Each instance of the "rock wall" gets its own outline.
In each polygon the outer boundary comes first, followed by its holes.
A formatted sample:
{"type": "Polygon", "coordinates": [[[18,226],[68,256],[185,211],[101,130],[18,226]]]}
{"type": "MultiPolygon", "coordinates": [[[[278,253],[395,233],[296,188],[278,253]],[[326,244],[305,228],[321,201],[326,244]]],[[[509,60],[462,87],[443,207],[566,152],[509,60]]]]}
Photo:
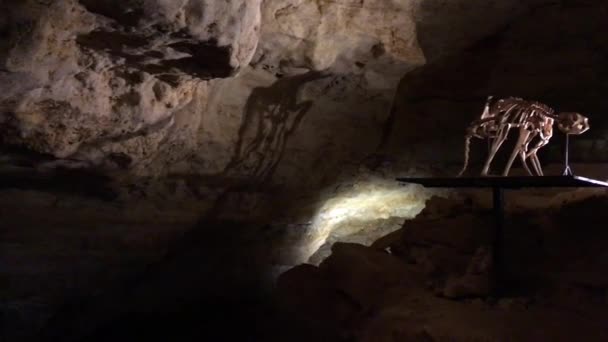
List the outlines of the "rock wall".
{"type": "MultiPolygon", "coordinates": [[[[89,168],[119,177],[118,191],[125,202],[158,200],[183,206],[215,209],[212,214],[225,218],[254,219],[307,224],[331,196],[337,183],[360,184],[361,163],[372,169],[386,162],[385,157],[370,160],[382,138],[383,128],[391,110],[395,90],[403,74],[426,63],[417,41],[416,2],[365,1],[361,2],[277,1],[158,1],[88,1],[67,0],[43,1],[5,1],[1,24],[3,36],[0,103],[3,146],[19,146],[40,158],[29,162],[30,166],[89,168]],[[148,186],[149,177],[160,179],[161,186],[148,186]]],[[[412,206],[421,207],[424,196],[413,196],[412,206]]],[[[392,179],[401,168],[392,166],[392,171],[381,175],[392,179]]],[[[318,240],[331,232],[315,227],[324,233],[311,239],[318,240]]],[[[2,158],[10,164],[16,162],[8,157],[2,158]]]]}
{"type": "MultiPolygon", "coordinates": [[[[391,2],[382,0],[334,2],[294,0],[250,1],[113,1],[62,0],[44,1],[5,1],[0,24],[3,39],[0,56],[2,141],[61,159],[83,162],[98,169],[120,171],[135,176],[202,175],[232,183],[258,183],[313,189],[333,184],[347,170],[354,170],[367,157],[378,152],[414,165],[449,163],[461,159],[462,127],[479,112],[486,95],[512,95],[541,100],[559,109],[581,111],[590,117],[593,129],[573,147],[584,160],[603,160],[604,133],[601,113],[606,109],[601,97],[605,84],[601,78],[608,42],[598,33],[606,6],[598,2],[498,1],[420,1],[391,2]]],[[[550,152],[553,161],[559,153],[555,149],[550,152]]]]}
{"type": "MultiPolygon", "coordinates": [[[[558,109],[577,110],[591,117],[592,131],[574,142],[574,154],[584,160],[603,161],[604,135],[602,125],[603,58],[607,45],[597,26],[606,6],[589,0],[581,3],[536,1],[530,2],[390,1],[336,2],[310,1],[229,1],[221,4],[211,1],[85,1],[68,0],[40,2],[33,1],[5,1],[1,24],[3,34],[0,107],[3,142],[90,167],[140,177],[195,174],[202,182],[222,187],[263,184],[313,192],[357,174],[359,165],[378,153],[386,160],[403,163],[396,168],[403,174],[408,167],[430,165],[441,167],[462,160],[462,128],[479,112],[487,94],[520,96],[544,101],[558,109]]],[[[549,160],[559,160],[560,148],[546,148],[549,160]]]]}
{"type": "Polygon", "coordinates": [[[395,87],[403,73],[425,62],[417,43],[411,3],[398,4],[382,1],[368,1],[360,4],[304,1],[245,1],[230,1],[220,4],[213,1],[81,1],[63,0],[46,2],[7,2],[2,22],[5,39],[2,56],[2,127],[13,133],[3,136],[4,143],[25,145],[30,149],[59,158],[85,161],[106,169],[125,169],[139,176],[156,176],[176,172],[252,178],[257,181],[266,181],[275,176],[274,182],[295,184],[309,181],[301,178],[302,172],[318,183],[345,162],[359,159],[372,151],[379,138],[380,128],[389,111],[395,87]],[[321,163],[324,168],[311,173],[321,163]]]}
{"type": "MultiPolygon", "coordinates": [[[[399,227],[404,220],[418,214],[431,194],[412,187],[402,188],[391,182],[396,176],[447,174],[460,167],[464,126],[479,113],[487,95],[515,95],[543,101],[559,109],[576,110],[590,116],[592,131],[573,140],[574,161],[605,162],[604,93],[608,43],[601,30],[607,6],[599,1],[366,0],[362,1],[276,0],[128,0],[7,0],[0,2],[0,169],[3,189],[16,178],[25,189],[45,181],[38,173],[49,168],[84,168],[109,175],[116,180],[116,201],[103,203],[39,192],[16,195],[14,191],[2,191],[1,203],[10,203],[2,213],[6,235],[1,250],[9,250],[8,258],[39,265],[54,259],[55,273],[8,274],[13,284],[43,284],[42,278],[60,279],[62,270],[101,278],[106,268],[132,263],[142,266],[159,257],[162,246],[194,225],[196,216],[247,221],[252,230],[231,227],[237,256],[263,255],[264,266],[276,271],[310,259],[319,264],[337,240],[366,243],[399,227]],[[57,255],[81,255],[99,230],[88,224],[99,219],[133,228],[113,230],[94,263],[77,270],[57,255]],[[43,217],[23,231],[18,228],[26,215],[66,216],[66,212],[94,212],[103,207],[99,215],[70,216],[67,223],[48,225],[43,217]],[[70,240],[48,250],[46,238],[58,241],[76,231],[83,234],[82,241],[70,240]],[[180,223],[156,223],[151,211],[181,216],[180,223]],[[111,259],[114,248],[132,249],[122,260],[111,259]],[[126,212],[143,220],[144,225],[133,225],[126,212]],[[152,248],[147,235],[160,230],[152,248]],[[23,254],[16,246],[32,246],[23,254]],[[74,229],[63,235],[64,224],[74,229]],[[63,210],[64,201],[74,205],[63,210]],[[12,208],[23,207],[19,215],[12,208]]],[[[63,284],[43,304],[52,308],[71,287],[63,284]]],[[[49,288],[33,286],[22,298],[30,305],[49,288]]],[[[543,161],[560,161],[559,144],[541,153],[543,161]]],[[[10,284],[3,294],[12,298],[22,290],[10,284]]],[[[30,318],[23,330],[41,326],[30,318]]],[[[202,224],[200,240],[207,241],[206,226],[202,224]]],[[[75,178],[64,177],[62,184],[78,183],[75,178]]],[[[227,238],[219,233],[218,246],[227,238]]],[[[184,261],[178,257],[169,269],[184,261]]],[[[164,292],[162,280],[155,291],[164,292]]]]}
{"type": "Polygon", "coordinates": [[[244,1],[228,2],[218,5],[211,1],[183,1],[179,2],[157,1],[53,1],[49,2],[15,1],[5,4],[5,37],[2,58],[2,104],[3,128],[13,133],[3,135],[4,142],[24,145],[33,150],[62,158],[88,162],[102,168],[125,169],[156,174],[166,169],[167,165],[185,157],[193,150],[197,137],[200,109],[206,104],[207,85],[203,80],[215,77],[227,77],[249,62],[257,45],[260,22],[259,1],[244,1]]]}

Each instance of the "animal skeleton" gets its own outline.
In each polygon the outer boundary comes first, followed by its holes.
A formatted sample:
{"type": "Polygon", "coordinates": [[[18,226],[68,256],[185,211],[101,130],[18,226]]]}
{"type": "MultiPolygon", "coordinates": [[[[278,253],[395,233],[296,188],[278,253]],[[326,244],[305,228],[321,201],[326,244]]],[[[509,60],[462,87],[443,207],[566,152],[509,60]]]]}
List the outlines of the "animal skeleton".
{"type": "Polygon", "coordinates": [[[542,177],[543,173],[537,154],[540,148],[547,145],[553,134],[553,122],[558,121],[558,129],[566,134],[581,134],[589,129],[588,119],[579,113],[567,112],[555,114],[554,110],[544,104],[533,101],[527,101],[517,97],[509,97],[493,101],[493,96],[488,96],[484,110],[480,118],[475,120],[468,126],[465,138],[465,148],[464,165],[458,176],[462,175],[468,166],[470,147],[470,142],[473,137],[481,139],[491,139],[490,151],[481,173],[482,176],[487,176],[491,163],[497,152],[506,139],[511,128],[517,128],[519,132],[518,140],[512,152],[502,175],[507,176],[518,154],[527,173],[533,176],[525,160],[530,159],[537,175],[542,177]],[[536,137],[540,138],[530,149],[530,144],[536,137]]]}

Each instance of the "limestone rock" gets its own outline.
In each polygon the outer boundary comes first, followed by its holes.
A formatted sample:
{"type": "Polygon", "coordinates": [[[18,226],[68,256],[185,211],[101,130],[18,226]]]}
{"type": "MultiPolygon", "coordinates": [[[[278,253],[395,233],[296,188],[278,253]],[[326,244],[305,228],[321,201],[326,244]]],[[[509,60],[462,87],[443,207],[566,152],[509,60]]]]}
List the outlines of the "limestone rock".
{"type": "Polygon", "coordinates": [[[417,280],[415,275],[410,273],[402,261],[384,252],[370,249],[358,244],[344,243],[335,243],[332,248],[332,254],[330,258],[324,260],[319,267],[325,272],[331,275],[331,281],[363,308],[369,308],[382,296],[382,292],[389,288],[401,286],[410,286],[417,280]],[[358,265],[349,269],[344,266],[348,264],[358,265]]]}
{"type": "Polygon", "coordinates": [[[299,341],[310,339],[327,340],[340,338],[361,341],[431,341],[512,340],[576,339],[581,336],[594,340],[606,339],[605,319],[608,312],[605,307],[606,278],[603,272],[606,262],[605,246],[607,234],[602,221],[591,221],[599,216],[590,215],[606,204],[604,196],[575,200],[556,210],[548,208],[509,215],[505,232],[506,262],[508,273],[504,289],[510,292],[495,300],[487,296],[494,285],[490,276],[493,270],[491,251],[488,240],[492,227],[483,215],[466,213],[461,216],[438,218],[417,218],[404,224],[401,242],[394,242],[392,255],[376,249],[353,244],[335,244],[331,255],[317,267],[305,265],[294,268],[279,278],[277,297],[282,304],[279,313],[290,325],[287,333],[276,338],[282,340],[292,337],[299,341]],[[539,227],[534,217],[545,215],[551,217],[543,222],[553,227],[539,227]],[[436,284],[430,288],[424,285],[429,279],[436,284]]]}
{"type": "Polygon", "coordinates": [[[450,276],[446,282],[443,292],[443,296],[450,298],[458,298],[474,296],[484,297],[490,295],[493,288],[493,284],[492,273],[493,269],[491,249],[482,246],[476,251],[467,267],[465,274],[458,276],[450,276]]]}
{"type": "MultiPolygon", "coordinates": [[[[281,230],[220,228],[227,237],[209,241],[207,230],[182,258],[161,268],[137,301],[160,311],[201,293],[201,285],[214,285],[212,293],[226,291],[224,257],[243,268],[231,268],[235,288],[241,274],[264,275],[268,262],[282,270],[310,255],[334,233],[331,228],[319,230],[310,222],[321,206],[341,200],[339,190],[319,195],[319,188],[335,188],[371,169],[388,165],[393,170],[382,174],[383,178],[449,172],[448,162],[462,161],[462,126],[480,111],[481,103],[489,93],[533,97],[565,109],[588,111],[593,122],[601,122],[604,112],[606,35],[601,32],[607,8],[602,1],[363,0],[359,1],[269,0],[7,0],[0,2],[0,143],[24,147],[41,157],[27,160],[36,167],[94,168],[134,176],[122,190],[124,208],[109,210],[100,226],[91,228],[92,213],[103,206],[76,198],[52,200],[34,192],[31,196],[56,207],[48,216],[62,218],[49,230],[44,221],[17,230],[32,212],[48,213],[37,205],[24,206],[12,191],[3,195],[2,220],[18,238],[2,239],[9,257],[21,257],[14,243],[31,244],[34,255],[27,258],[39,268],[51,259],[54,271],[48,276],[36,270],[20,279],[21,269],[10,270],[10,282],[21,285],[12,293],[47,294],[52,286],[57,301],[73,293],[62,270],[73,272],[83,292],[106,283],[98,280],[111,276],[104,269],[126,271],[128,254],[115,254],[117,248],[127,249],[146,261],[132,241],[150,245],[148,252],[156,256],[183,227],[170,223],[154,234],[158,203],[180,207],[179,217],[211,213],[222,218],[255,218],[266,223],[282,218],[281,230]],[[204,249],[199,246],[221,249],[220,258],[213,259],[213,278],[198,277],[193,283],[185,259],[197,267],[204,249]],[[140,226],[117,219],[136,206],[145,219],[140,226]],[[95,266],[87,265],[88,246],[103,243],[103,253],[94,256],[95,266]],[[160,296],[174,278],[181,279],[172,296],[160,296]],[[63,250],[48,250],[48,240],[71,250],[69,259],[63,250]],[[228,237],[236,239],[231,248],[222,249],[228,237]],[[146,177],[170,176],[154,183],[146,177]],[[278,235],[289,243],[275,242],[278,235]],[[241,259],[256,265],[242,266],[241,259]]],[[[329,332],[330,340],[357,335],[368,340],[389,335],[441,339],[441,327],[425,328],[426,318],[412,318],[415,312],[434,313],[455,303],[431,296],[419,288],[428,278],[435,282],[437,292],[455,296],[482,294],[486,269],[474,257],[487,242],[487,224],[465,217],[439,222],[406,224],[405,240],[389,247],[393,255],[369,248],[339,245],[322,268],[308,268],[287,284],[301,292],[291,293],[294,306],[309,305],[310,318],[330,330],[337,321],[346,330],[329,332]],[[400,286],[419,273],[425,274],[414,287],[400,286]],[[304,297],[307,276],[316,283],[304,297]],[[373,328],[355,332],[356,327],[373,321],[373,328]],[[317,292],[324,301],[313,302],[317,292]],[[362,271],[348,272],[358,264],[362,271]]],[[[588,223],[592,230],[580,230],[575,219],[542,231],[525,217],[514,224],[507,237],[521,247],[510,255],[513,267],[522,278],[548,280],[556,273],[568,285],[562,298],[571,290],[581,295],[581,302],[605,300],[606,279],[596,269],[605,269],[606,258],[603,227],[588,223]]],[[[371,224],[406,206],[395,200],[391,206],[377,205],[363,224],[339,227],[333,236],[367,242],[378,232],[371,224]]],[[[573,151],[583,158],[603,158],[584,151],[600,151],[607,139],[596,124],[589,141],[574,142],[573,151]]],[[[404,194],[409,214],[394,217],[416,216],[425,201],[408,190],[404,194]]],[[[440,321],[478,322],[487,312],[461,317],[458,313],[440,321]]],[[[438,211],[463,209],[461,205],[438,204],[438,211]]],[[[79,309],[77,315],[95,325],[99,316],[85,317],[79,309]]],[[[110,313],[125,303],[115,301],[110,313]]],[[[366,194],[366,187],[355,189],[357,194],[366,194]]],[[[79,326],[67,319],[65,326],[79,326]]]]}
{"type": "Polygon", "coordinates": [[[420,217],[405,223],[401,241],[391,246],[391,250],[397,255],[417,267],[427,275],[429,284],[437,294],[452,298],[473,295],[485,296],[491,291],[493,282],[491,251],[488,247],[491,243],[493,228],[485,219],[468,214],[464,214],[457,217],[438,219],[427,219],[420,217]]]}
{"type": "Polygon", "coordinates": [[[276,72],[284,74],[299,68],[314,70],[324,70],[328,69],[341,74],[360,74],[367,87],[374,88],[392,88],[401,73],[399,69],[405,71],[424,62],[424,57],[418,45],[416,33],[416,25],[412,17],[413,7],[411,2],[394,2],[379,0],[347,3],[292,0],[272,0],[265,3],[263,10],[264,26],[262,30],[263,39],[254,64],[277,66],[276,72]]]}
{"type": "Polygon", "coordinates": [[[297,341],[303,341],[307,339],[326,340],[352,338],[365,332],[360,332],[369,321],[384,315],[378,310],[387,293],[400,287],[411,288],[419,279],[417,274],[411,272],[402,261],[387,254],[358,244],[338,243],[333,245],[333,254],[318,267],[303,264],[286,272],[278,279],[276,297],[281,315],[289,325],[285,336],[279,335],[278,340],[288,336],[297,341]]]}
{"type": "Polygon", "coordinates": [[[250,62],[257,45],[260,22],[260,1],[232,1],[219,3],[211,1],[90,1],[61,0],[47,3],[33,1],[11,2],[5,5],[3,28],[7,39],[2,48],[0,77],[3,84],[0,99],[2,114],[1,126],[11,134],[3,135],[3,142],[24,145],[33,150],[58,157],[82,160],[104,167],[133,170],[137,173],[153,174],[167,170],[172,163],[183,158],[195,148],[200,121],[199,116],[206,103],[207,86],[203,80],[218,77],[227,77],[250,62]]]}
{"type": "Polygon", "coordinates": [[[404,73],[424,63],[424,58],[418,46],[412,4],[374,0],[358,4],[283,0],[265,1],[234,0],[220,2],[207,0],[171,1],[61,0],[48,2],[30,1],[5,3],[1,24],[4,37],[0,55],[2,85],[0,99],[2,129],[9,133],[2,137],[4,143],[17,144],[59,158],[90,163],[89,167],[127,171],[139,176],[171,173],[212,175],[225,179],[249,179],[253,182],[270,182],[292,186],[305,183],[329,185],[340,172],[344,163],[363,158],[374,150],[382,136],[382,125],[389,112],[395,87],[404,73]]]}
{"type": "MultiPolygon", "coordinates": [[[[601,16],[606,7],[588,0],[577,7],[540,1],[448,1],[438,0],[335,2],[300,0],[245,1],[177,0],[112,1],[74,0],[41,1],[4,1],[0,18],[0,84],[0,124],[5,133],[2,140],[58,157],[88,162],[92,165],[156,176],[170,173],[211,175],[226,180],[247,180],[290,186],[333,184],[345,168],[357,169],[357,164],[381,148],[383,153],[405,160],[411,165],[461,160],[460,141],[467,115],[480,112],[479,102],[490,92],[542,97],[558,87],[552,99],[572,98],[573,87],[562,81],[528,82],[527,77],[561,75],[559,57],[553,57],[541,67],[518,68],[514,61],[545,61],[552,42],[566,42],[561,51],[578,70],[599,69],[593,50],[580,45],[574,29],[567,30],[567,40],[555,28],[565,21],[589,34],[600,52],[606,45],[594,23],[602,20],[585,20],[587,14],[601,16]],[[542,14],[551,24],[540,27],[537,18],[542,14]],[[441,138],[431,132],[441,128],[441,138]],[[537,46],[528,52],[524,46],[537,46]]],[[[563,106],[581,106],[581,110],[602,113],[601,90],[563,106]]],[[[593,143],[583,141],[572,149],[597,149],[605,139],[596,136],[593,143]]],[[[604,89],[585,71],[576,83],[589,84],[591,89],[604,89]]]]}
{"type": "Polygon", "coordinates": [[[231,177],[246,176],[257,181],[271,182],[292,187],[307,184],[307,188],[333,184],[345,169],[357,168],[357,163],[373,152],[382,138],[382,128],[391,108],[393,93],[402,75],[412,69],[423,64],[424,60],[416,40],[416,26],[412,19],[412,7],[408,2],[366,1],[355,4],[348,3],[289,0],[264,1],[262,8],[262,25],[260,41],[250,67],[235,78],[214,81],[208,118],[218,130],[205,129],[204,145],[222,154],[211,159],[211,163],[223,162],[223,172],[231,177]]]}

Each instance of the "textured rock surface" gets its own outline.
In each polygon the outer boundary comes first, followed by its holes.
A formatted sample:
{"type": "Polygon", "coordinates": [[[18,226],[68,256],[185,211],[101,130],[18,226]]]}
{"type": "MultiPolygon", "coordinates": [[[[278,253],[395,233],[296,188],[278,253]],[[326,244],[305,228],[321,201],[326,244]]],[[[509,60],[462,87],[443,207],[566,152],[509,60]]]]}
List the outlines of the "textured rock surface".
{"type": "Polygon", "coordinates": [[[592,222],[589,213],[606,204],[605,194],[567,201],[541,212],[531,211],[510,217],[505,235],[507,284],[502,295],[495,299],[488,291],[490,284],[487,271],[491,269],[484,244],[489,234],[471,234],[465,232],[477,229],[489,231],[483,222],[472,222],[472,216],[481,216],[474,211],[454,217],[448,213],[442,218],[418,219],[404,223],[404,229],[394,236],[391,243],[383,242],[371,247],[354,244],[337,243],[333,247],[333,253],[318,266],[304,265],[293,268],[280,276],[276,293],[279,321],[282,329],[278,329],[276,340],[288,338],[299,341],[349,339],[360,341],[428,341],[440,340],[463,341],[479,340],[494,341],[509,339],[528,341],[551,339],[584,339],[600,341],[607,337],[604,322],[608,316],[605,306],[608,283],[603,272],[606,254],[602,250],[608,236],[601,230],[603,215],[597,215],[592,222]]]}
{"type": "Polygon", "coordinates": [[[293,184],[305,181],[298,176],[304,171],[318,184],[326,174],[335,175],[338,165],[365,157],[378,142],[381,125],[390,109],[394,89],[404,72],[422,64],[424,59],[416,40],[416,26],[412,18],[412,5],[370,0],[360,4],[301,1],[267,1],[262,7],[260,1],[79,1],[63,0],[51,2],[8,2],[3,23],[6,40],[3,50],[2,124],[13,133],[3,137],[6,142],[24,144],[34,150],[59,157],[89,161],[101,166],[128,169],[138,174],[157,175],[173,171],[243,177],[266,181],[276,174],[275,182],[293,184]],[[326,168],[314,173],[308,172],[322,161],[326,168]]]}
{"type": "MultiPolygon", "coordinates": [[[[599,97],[605,85],[588,70],[604,71],[600,61],[607,47],[593,20],[578,19],[602,14],[605,6],[588,0],[579,5],[532,2],[392,1],[334,2],[273,0],[269,1],[90,1],[63,0],[50,2],[20,1],[5,2],[2,20],[2,87],[0,103],[3,142],[21,144],[38,152],[136,176],[178,175],[219,189],[278,186],[282,194],[303,190],[311,196],[320,188],[357,175],[360,163],[392,163],[395,174],[420,173],[425,164],[439,167],[427,172],[445,172],[445,162],[460,163],[462,127],[478,112],[487,93],[518,95],[546,101],[556,107],[580,110],[597,122],[604,107],[599,97]],[[561,55],[575,68],[576,83],[565,79],[561,55]],[[584,45],[577,32],[590,37],[593,46],[584,45]],[[556,29],[568,21],[572,29],[556,29]],[[559,53],[547,54],[559,43],[559,53]],[[588,91],[578,91],[583,83],[588,91]]],[[[574,143],[575,157],[599,160],[604,140],[600,126],[574,143]]],[[[216,193],[196,185],[199,197],[214,198],[216,193]]],[[[547,149],[554,161],[560,151],[547,149]]],[[[197,182],[185,180],[186,189],[197,182]]]]}
{"type": "MultiPolygon", "coordinates": [[[[378,150],[395,158],[429,164],[460,160],[461,128],[478,112],[487,93],[523,96],[545,101],[559,109],[579,110],[599,124],[604,107],[601,95],[605,86],[599,77],[605,68],[600,64],[608,45],[594,21],[578,18],[601,17],[607,8],[598,2],[586,1],[576,5],[570,3],[491,1],[392,1],[332,2],[284,0],[262,1],[90,1],[63,0],[43,2],[33,1],[6,1],[0,23],[3,38],[0,63],[3,140],[58,157],[81,160],[103,168],[124,169],[135,175],[201,174],[218,180],[314,187],[332,184],[344,169],[353,167],[378,150]],[[563,77],[569,67],[575,80],[563,77]]],[[[575,142],[576,155],[586,160],[602,158],[603,132],[597,123],[593,132],[575,142]]]]}
{"type": "Polygon", "coordinates": [[[480,296],[489,295],[493,285],[491,280],[494,268],[491,256],[492,248],[491,244],[493,231],[491,222],[487,219],[479,218],[471,214],[450,219],[416,219],[407,223],[407,229],[403,234],[402,243],[394,247],[394,253],[414,264],[418,265],[429,278],[429,284],[435,292],[447,297],[454,298],[475,295],[480,296]]]}
{"type": "MultiPolygon", "coordinates": [[[[177,180],[154,189],[143,177],[124,184],[119,192],[126,201],[176,199],[188,207],[213,208],[213,214],[225,218],[264,219],[310,226],[293,254],[304,260],[326,241],[333,227],[323,222],[311,224],[318,207],[336,195],[331,189],[339,179],[369,187],[374,185],[358,178],[360,162],[367,163],[372,170],[386,163],[392,171],[381,176],[393,179],[402,168],[389,158],[368,159],[380,142],[383,125],[390,111],[395,88],[404,73],[425,63],[418,44],[414,19],[415,4],[378,1],[351,3],[300,1],[252,1],[80,1],[62,0],[44,4],[32,1],[7,3],[3,24],[5,36],[2,103],[3,142],[20,145],[45,155],[45,164],[92,167],[123,176],[151,177],[174,175],[177,180]],[[318,188],[330,187],[319,199],[318,188]],[[63,159],[62,164],[47,163],[54,158],[63,159]],[[302,193],[302,198],[293,197],[294,190],[302,193]]],[[[401,192],[402,204],[420,209],[427,195],[401,192]]],[[[351,231],[358,232],[385,214],[368,210],[363,222],[354,224],[351,231]]],[[[411,217],[419,209],[396,217],[411,217]]]]}
{"type": "MultiPolygon", "coordinates": [[[[13,1],[3,3],[2,88],[0,92],[2,139],[5,144],[20,145],[39,154],[33,165],[86,167],[141,177],[119,185],[119,198],[127,203],[141,201],[158,203],[169,202],[186,210],[206,210],[221,218],[263,219],[311,229],[287,240],[299,241],[290,260],[305,260],[331,233],[332,226],[323,223],[310,226],[317,209],[334,196],[333,185],[340,178],[369,187],[369,181],[357,179],[361,162],[370,163],[371,170],[386,162],[393,169],[381,177],[393,178],[402,169],[389,159],[366,160],[378,145],[398,81],[404,73],[425,63],[417,42],[414,4],[377,1],[350,3],[303,1],[146,1],[58,1],[13,1]],[[173,176],[158,186],[145,177],[173,176]],[[317,195],[319,187],[330,187],[322,196],[317,195]],[[292,195],[296,191],[301,192],[301,199],[292,195]],[[57,157],[63,163],[51,163],[57,157]]],[[[408,218],[421,209],[426,195],[401,191],[400,203],[415,209],[410,213],[390,215],[408,218]]],[[[352,232],[360,231],[376,219],[389,217],[380,211],[398,211],[395,204],[381,204],[386,208],[368,211],[363,223],[352,226],[352,232]]]]}
{"type": "MultiPolygon", "coordinates": [[[[591,116],[592,131],[572,142],[575,160],[605,162],[606,139],[603,125],[607,40],[601,29],[607,6],[599,1],[509,1],[413,0],[409,1],[215,0],[0,0],[0,142],[25,148],[0,155],[2,187],[18,179],[20,188],[43,192],[2,192],[3,258],[33,266],[25,271],[11,268],[2,294],[10,299],[9,322],[25,322],[21,331],[32,331],[78,286],[84,296],[95,294],[117,267],[132,271],[157,259],[168,243],[193,227],[197,217],[244,220],[251,231],[234,228],[233,248],[258,268],[257,258],[275,274],[307,259],[320,246],[315,263],[326,257],[334,241],[352,241],[369,244],[371,239],[391,231],[421,210],[430,193],[381,181],[379,197],[366,197],[378,190],[377,181],[403,176],[451,173],[448,163],[461,164],[462,127],[479,112],[486,94],[517,95],[545,101],[559,109],[577,110],[591,116]],[[105,184],[99,185],[96,174],[61,173],[60,181],[41,172],[59,166],[105,172],[117,180],[109,203],[78,197],[84,195],[106,198],[105,184]],[[78,192],[77,196],[57,194],[58,185],[63,192],[78,192]],[[31,222],[29,229],[21,229],[21,222],[31,222]],[[117,261],[113,251],[122,251],[117,261]]],[[[483,263],[471,262],[478,248],[455,254],[464,258],[457,272],[444,273],[438,288],[443,292],[445,283],[468,285],[483,263]]],[[[151,279],[149,290],[156,296],[168,284],[151,279]]],[[[526,201],[543,208],[546,196],[528,197],[526,201]]],[[[548,148],[544,157],[557,161],[559,150],[548,148]]],[[[580,286],[573,291],[587,297],[590,292],[580,286]]],[[[596,174],[603,178],[606,166],[598,165],[596,174]]],[[[167,269],[189,259],[186,253],[167,269]]],[[[212,264],[201,273],[219,268],[212,264]]],[[[170,294],[161,306],[172,301],[170,294]]]]}
{"type": "Polygon", "coordinates": [[[23,144],[36,151],[62,158],[78,159],[117,168],[132,168],[136,171],[154,174],[166,170],[167,165],[185,157],[196,145],[199,116],[206,103],[207,86],[202,80],[214,77],[226,77],[249,63],[257,45],[260,22],[259,1],[231,1],[218,4],[213,1],[66,1],[43,2],[32,1],[6,3],[5,38],[2,60],[2,103],[3,126],[14,133],[3,135],[5,142],[23,144]]]}

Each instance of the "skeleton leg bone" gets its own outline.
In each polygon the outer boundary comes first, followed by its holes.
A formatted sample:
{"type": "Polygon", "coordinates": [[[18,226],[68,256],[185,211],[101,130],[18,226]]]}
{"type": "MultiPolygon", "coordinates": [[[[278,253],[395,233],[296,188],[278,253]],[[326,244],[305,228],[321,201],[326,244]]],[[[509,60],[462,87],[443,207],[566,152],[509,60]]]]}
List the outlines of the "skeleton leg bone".
{"type": "Polygon", "coordinates": [[[530,151],[526,156],[528,158],[529,158],[536,173],[536,175],[541,176],[543,175],[542,168],[539,161],[537,156],[536,153],[535,146],[535,148],[530,151]]]}
{"type": "Polygon", "coordinates": [[[502,176],[507,176],[517,155],[524,150],[526,141],[527,141],[529,136],[531,132],[524,127],[519,128],[519,135],[518,140],[513,150],[506,166],[503,172],[502,176]]]}
{"type": "Polygon", "coordinates": [[[526,154],[525,149],[522,149],[519,153],[522,164],[527,173],[531,176],[535,176],[534,175],[527,164],[526,158],[526,154]]]}
{"type": "Polygon", "coordinates": [[[465,144],[464,159],[464,163],[463,167],[457,176],[457,177],[461,177],[464,173],[466,170],[468,166],[470,150],[470,143],[473,136],[468,134],[465,138],[465,144]]]}
{"type": "Polygon", "coordinates": [[[544,175],[542,169],[542,167],[537,155],[537,151],[548,143],[549,139],[545,137],[545,139],[540,140],[532,150],[527,155],[531,160],[536,171],[539,176],[543,176],[544,175]]]}
{"type": "Polygon", "coordinates": [[[536,152],[534,152],[531,156],[530,154],[530,158],[536,171],[538,176],[543,176],[542,166],[541,165],[537,155],[536,156],[536,152]]]}
{"type": "Polygon", "coordinates": [[[498,132],[497,136],[494,141],[491,148],[490,153],[486,161],[483,169],[481,175],[483,176],[487,176],[492,161],[501,145],[503,144],[507,137],[511,127],[510,125],[506,125],[498,132]]]}
{"type": "Polygon", "coordinates": [[[525,143],[523,148],[520,151],[520,156],[522,164],[526,171],[530,176],[534,176],[527,164],[527,155],[528,147],[531,141],[538,135],[538,131],[531,131],[525,143]]]}

